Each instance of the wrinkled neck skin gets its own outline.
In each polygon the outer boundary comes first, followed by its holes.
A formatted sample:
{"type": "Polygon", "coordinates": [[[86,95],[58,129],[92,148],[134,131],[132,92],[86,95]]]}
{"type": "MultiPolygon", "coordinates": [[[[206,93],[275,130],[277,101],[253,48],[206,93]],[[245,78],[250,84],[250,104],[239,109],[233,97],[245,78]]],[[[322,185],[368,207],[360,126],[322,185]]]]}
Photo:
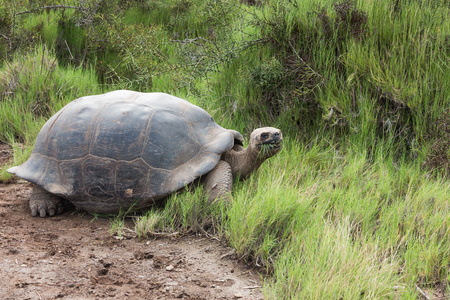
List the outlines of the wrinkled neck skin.
{"type": "Polygon", "coordinates": [[[222,155],[222,159],[229,163],[232,169],[233,179],[240,175],[240,180],[247,179],[253,171],[257,170],[267,157],[258,156],[259,152],[254,146],[250,145],[248,147],[240,151],[231,150],[227,152],[222,155]]]}

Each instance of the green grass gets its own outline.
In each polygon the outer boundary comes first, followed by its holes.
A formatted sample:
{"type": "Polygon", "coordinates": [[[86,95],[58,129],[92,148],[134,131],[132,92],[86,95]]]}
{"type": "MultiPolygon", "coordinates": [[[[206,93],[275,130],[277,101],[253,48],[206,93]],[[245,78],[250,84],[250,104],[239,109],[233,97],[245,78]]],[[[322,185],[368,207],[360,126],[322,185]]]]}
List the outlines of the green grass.
{"type": "MultiPolygon", "coordinates": [[[[102,88],[98,84],[94,72],[90,70],[77,69],[71,66],[65,67],[60,67],[54,54],[41,45],[25,56],[17,55],[11,62],[4,64],[0,71],[0,85],[2,92],[0,96],[0,118],[5,121],[0,123],[0,142],[12,144],[16,150],[21,149],[18,143],[23,146],[25,150],[15,151],[14,158],[15,164],[22,162],[29,156],[36,137],[40,129],[48,118],[69,102],[83,95],[96,94],[101,93],[102,88]]],[[[1,179],[5,181],[11,178],[5,171],[10,165],[1,167],[1,179]]]]}
{"type": "MultiPolygon", "coordinates": [[[[30,33],[38,31],[43,41],[45,41],[47,46],[50,47],[54,46],[57,38],[57,18],[54,12],[49,13],[45,12],[41,14],[33,14],[28,17],[24,18],[24,22],[22,24],[24,30],[30,33]]],[[[34,38],[38,38],[37,34],[34,38]]]]}
{"type": "Polygon", "coordinates": [[[360,297],[377,299],[388,297],[411,298],[415,293],[416,284],[432,289],[450,277],[447,266],[450,261],[450,226],[450,184],[448,180],[438,181],[424,177],[419,165],[407,163],[395,164],[391,157],[378,156],[374,162],[369,162],[365,156],[358,153],[341,153],[334,147],[318,143],[309,150],[288,142],[282,153],[270,161],[248,182],[242,183],[234,194],[233,205],[228,213],[227,235],[232,246],[236,248],[239,257],[243,259],[249,258],[273,272],[273,279],[268,279],[266,293],[273,299],[354,299],[360,297]]]}
{"type": "MultiPolygon", "coordinates": [[[[24,15],[16,27],[17,36],[25,36],[24,30],[34,33],[47,47],[34,43],[33,51],[20,51],[10,60],[3,59],[0,72],[1,99],[0,106],[0,140],[14,146],[14,164],[21,164],[30,153],[37,132],[48,117],[68,102],[80,96],[121,88],[166,92],[182,97],[208,110],[220,125],[240,131],[246,137],[257,126],[274,126],[282,129],[285,139],[283,151],[267,162],[245,182],[235,182],[231,205],[206,206],[202,187],[197,187],[171,195],[164,207],[157,207],[135,218],[134,231],[141,237],[153,237],[173,233],[207,232],[226,241],[235,249],[239,258],[259,266],[268,273],[263,288],[267,299],[418,299],[419,288],[430,294],[435,290],[450,297],[450,198],[448,130],[443,120],[450,119],[450,33],[449,8],[446,1],[340,1],[323,0],[295,1],[274,0],[257,7],[243,6],[237,1],[171,1],[121,5],[115,0],[100,11],[93,27],[76,27],[78,14],[67,14],[62,27],[53,21],[41,28],[43,18],[55,20],[61,16],[60,12],[24,15]],[[65,38],[74,53],[85,53],[84,59],[72,59],[56,45],[65,38]],[[429,157],[439,158],[432,165],[429,157]]],[[[123,214],[111,222],[111,233],[120,235],[124,225],[123,214]]],[[[3,168],[0,174],[2,182],[11,179],[3,168]]]]}

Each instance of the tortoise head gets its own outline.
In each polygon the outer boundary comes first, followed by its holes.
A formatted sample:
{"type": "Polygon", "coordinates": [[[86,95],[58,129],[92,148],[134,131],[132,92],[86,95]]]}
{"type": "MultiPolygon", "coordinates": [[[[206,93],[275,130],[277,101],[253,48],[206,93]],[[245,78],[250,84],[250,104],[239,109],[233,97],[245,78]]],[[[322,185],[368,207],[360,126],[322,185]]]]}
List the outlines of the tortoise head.
{"type": "Polygon", "coordinates": [[[270,127],[262,127],[264,128],[259,128],[255,130],[251,133],[249,143],[252,148],[252,150],[257,152],[259,160],[264,160],[271,157],[280,151],[282,145],[283,137],[280,129],[270,127]]]}

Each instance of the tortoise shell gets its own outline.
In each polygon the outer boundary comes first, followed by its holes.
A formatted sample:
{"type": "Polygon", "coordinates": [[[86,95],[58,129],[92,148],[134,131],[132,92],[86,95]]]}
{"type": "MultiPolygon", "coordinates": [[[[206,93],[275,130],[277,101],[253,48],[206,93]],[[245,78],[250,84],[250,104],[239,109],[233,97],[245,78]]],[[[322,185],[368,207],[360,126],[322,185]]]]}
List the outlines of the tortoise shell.
{"type": "Polygon", "coordinates": [[[40,186],[49,192],[68,200],[83,210],[99,213],[114,213],[132,206],[139,208],[149,206],[212,170],[217,164],[222,154],[232,148],[236,140],[242,142],[242,137],[237,131],[225,129],[218,125],[206,111],[182,99],[164,93],[142,93],[122,90],[99,95],[83,97],[75,100],[64,107],[47,121],[39,133],[31,156],[25,163],[8,171],[18,176],[40,186]]]}

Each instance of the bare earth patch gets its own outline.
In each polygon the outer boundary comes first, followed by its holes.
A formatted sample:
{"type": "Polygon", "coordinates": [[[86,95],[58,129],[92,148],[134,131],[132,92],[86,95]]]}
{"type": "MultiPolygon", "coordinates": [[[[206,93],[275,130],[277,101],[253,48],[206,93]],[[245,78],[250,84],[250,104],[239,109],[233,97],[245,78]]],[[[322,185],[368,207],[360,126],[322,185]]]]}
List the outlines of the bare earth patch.
{"type": "Polygon", "coordinates": [[[28,202],[32,187],[27,182],[26,183],[0,184],[0,299],[87,299],[110,298],[135,299],[262,299],[259,274],[234,260],[231,249],[213,240],[201,237],[188,236],[175,239],[164,238],[143,240],[136,238],[117,239],[109,234],[109,220],[95,219],[90,215],[72,210],[51,218],[31,217],[28,202]]]}
{"type": "Polygon", "coordinates": [[[5,144],[0,143],[0,166],[2,166],[7,163],[10,159],[12,155],[12,150],[10,146],[5,144]]]}

